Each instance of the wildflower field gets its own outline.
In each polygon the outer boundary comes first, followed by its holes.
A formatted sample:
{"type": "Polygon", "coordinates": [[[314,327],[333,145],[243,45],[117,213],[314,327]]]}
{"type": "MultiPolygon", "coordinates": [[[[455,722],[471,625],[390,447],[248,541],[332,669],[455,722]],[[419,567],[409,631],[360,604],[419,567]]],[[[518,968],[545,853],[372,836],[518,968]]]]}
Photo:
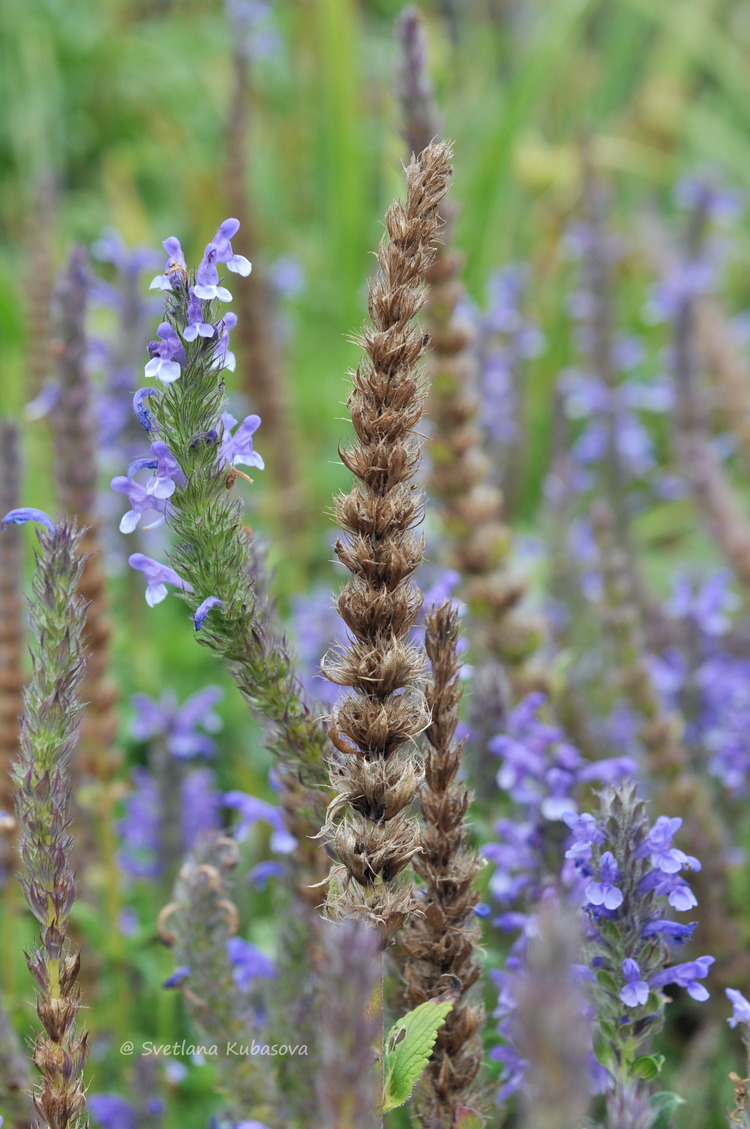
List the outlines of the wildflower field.
{"type": "Polygon", "coordinates": [[[704,1129],[750,1125],[750,319],[749,315],[750,7],[741,0],[439,0],[404,9],[399,0],[32,0],[7,6],[0,31],[0,1124],[14,1129],[704,1129]]]}

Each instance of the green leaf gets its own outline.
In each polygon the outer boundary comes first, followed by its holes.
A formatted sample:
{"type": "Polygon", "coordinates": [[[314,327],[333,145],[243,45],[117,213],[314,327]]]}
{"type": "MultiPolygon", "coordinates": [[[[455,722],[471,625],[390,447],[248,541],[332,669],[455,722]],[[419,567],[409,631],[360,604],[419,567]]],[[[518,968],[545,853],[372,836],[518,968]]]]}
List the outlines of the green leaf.
{"type": "Polygon", "coordinates": [[[649,1105],[656,1116],[651,1129],[670,1129],[673,1116],[676,1110],[685,1100],[672,1091],[661,1091],[650,1096],[649,1105]]]}
{"type": "Polygon", "coordinates": [[[665,1060],[663,1055],[655,1055],[651,1056],[642,1056],[634,1060],[630,1065],[631,1070],[634,1075],[641,1078],[646,1081],[652,1081],[661,1071],[665,1060]]]}
{"type": "Polygon", "coordinates": [[[611,973],[604,969],[600,969],[596,974],[596,979],[599,984],[610,992],[617,994],[617,987],[614,978],[611,973]]]}
{"type": "Polygon", "coordinates": [[[428,1062],[439,1031],[453,1006],[453,1002],[441,1002],[430,1000],[420,1005],[395,1023],[387,1036],[385,1046],[385,1087],[383,1113],[388,1112],[404,1104],[428,1062]]]}

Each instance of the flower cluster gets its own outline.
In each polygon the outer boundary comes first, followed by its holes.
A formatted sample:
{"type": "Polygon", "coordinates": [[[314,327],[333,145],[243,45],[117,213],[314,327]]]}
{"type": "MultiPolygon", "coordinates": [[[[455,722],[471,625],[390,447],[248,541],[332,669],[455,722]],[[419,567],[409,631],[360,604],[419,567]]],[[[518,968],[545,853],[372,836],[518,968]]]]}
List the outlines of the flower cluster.
{"type": "MultiPolygon", "coordinates": [[[[523,1085],[525,1067],[514,1046],[513,1029],[516,978],[523,969],[528,938],[535,933],[538,906],[546,897],[554,895],[553,887],[560,875],[560,854],[568,838],[564,823],[578,818],[577,792],[588,783],[618,780],[635,772],[637,763],[625,756],[588,763],[577,749],[566,740],[561,729],[540,717],[545,695],[536,693],[528,695],[509,715],[505,733],[493,739],[488,748],[503,761],[497,775],[498,786],[516,803],[516,818],[502,818],[495,823],[496,840],[483,846],[482,853],[496,866],[488,888],[502,911],[491,919],[493,924],[504,931],[518,933],[503,968],[491,973],[498,991],[497,1030],[503,1042],[491,1052],[491,1057],[504,1065],[498,1097],[501,1101],[523,1085]]],[[[491,916],[491,906],[476,907],[482,916],[491,916]]]]}
{"type": "Polygon", "coordinates": [[[213,772],[204,765],[187,770],[190,759],[214,755],[215,744],[208,734],[220,729],[221,721],[213,709],[222,694],[218,687],[207,687],[179,705],[175,694],[167,691],[158,702],[144,694],[135,695],[132,702],[137,712],[130,731],[137,740],[148,742],[150,751],[148,766],[138,765],[131,772],[133,791],[126,797],[124,818],[119,823],[120,863],[124,871],[132,877],[153,879],[174,868],[178,860],[175,856],[193,847],[203,833],[218,828],[221,803],[213,772]]]}
{"type": "MultiPolygon", "coordinates": [[[[193,277],[189,274],[179,239],[170,236],[163,244],[168,256],[164,271],[152,279],[150,288],[169,293],[167,316],[157,329],[157,339],[150,343],[145,375],[168,387],[193,370],[217,374],[236,365],[229,347],[229,334],[238,321],[233,313],[217,314],[216,304],[230,301],[232,296],[219,280],[218,265],[245,277],[252,268],[247,258],[234,252],[231,242],[239,227],[239,220],[225,219],[210,242],[193,277]]],[[[134,416],[152,440],[148,454],[132,460],[126,474],[114,477],[111,489],[127,497],[129,506],[120,523],[122,533],[132,533],[147,514],[146,530],[170,520],[173,495],[187,488],[191,458],[175,452],[159,434],[154,413],[164,392],[148,386],[136,391],[133,401],[134,416]]],[[[261,422],[257,415],[250,415],[240,422],[229,411],[217,411],[213,425],[190,439],[189,452],[211,451],[216,473],[242,465],[263,469],[263,459],[253,448],[253,436],[261,422]]],[[[146,599],[151,607],[165,598],[168,583],[188,593],[193,589],[170,567],[138,552],[129,557],[130,566],[145,573],[147,582],[146,599]]],[[[195,613],[195,628],[200,631],[211,608],[223,604],[218,597],[209,597],[195,613]]]]}
{"type": "Polygon", "coordinates": [[[660,1027],[667,998],[662,990],[669,985],[682,986],[693,999],[704,1001],[709,994],[703,983],[715,958],[707,956],[672,965],[669,944],[685,944],[692,936],[696,924],[675,922],[669,915],[669,907],[685,913],[696,905],[696,898],[681,872],[700,869],[701,862],[671,844],[683,820],[660,816],[651,827],[633,781],[608,788],[601,797],[598,818],[589,813],[564,816],[573,836],[565,855],[578,877],[583,909],[590,922],[586,942],[586,978],[590,980],[596,1007],[597,1056],[616,1081],[625,1083],[632,1075],[639,1045],[660,1027]]]}

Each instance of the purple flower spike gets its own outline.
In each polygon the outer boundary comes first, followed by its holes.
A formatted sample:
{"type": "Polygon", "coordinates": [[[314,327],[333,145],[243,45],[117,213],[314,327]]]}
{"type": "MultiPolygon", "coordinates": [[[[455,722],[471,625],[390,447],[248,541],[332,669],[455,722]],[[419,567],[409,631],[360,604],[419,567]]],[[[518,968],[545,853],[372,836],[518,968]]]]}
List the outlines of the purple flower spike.
{"type": "Polygon", "coordinates": [[[55,526],[52,520],[46,512],[33,508],[18,508],[10,511],[4,516],[0,522],[0,530],[11,524],[16,525],[24,524],[28,522],[35,522],[44,525],[51,533],[55,533],[55,526]]]}
{"type": "Polygon", "coordinates": [[[738,1023],[743,1023],[750,1024],[750,1001],[747,1000],[742,993],[737,990],[729,988],[724,991],[733,1006],[733,1014],[727,1021],[732,1028],[736,1027],[738,1023]]]}
{"type": "Polygon", "coordinates": [[[211,608],[219,606],[224,607],[224,602],[217,597],[211,596],[202,602],[196,611],[194,617],[194,626],[196,632],[201,630],[211,608]]]}
{"type": "Polygon", "coordinates": [[[140,553],[133,553],[128,560],[129,565],[136,570],[143,571],[147,582],[146,595],[146,603],[152,607],[166,598],[167,594],[166,584],[171,584],[184,591],[193,592],[192,587],[185,581],[170,567],[162,564],[140,553]]]}
{"type": "Polygon", "coordinates": [[[164,383],[172,383],[181,376],[181,364],[186,360],[184,349],[176,332],[167,322],[162,322],[157,329],[160,340],[151,342],[148,347],[151,358],[145,367],[145,376],[154,377],[164,383]]]}
{"type": "Polygon", "coordinates": [[[649,992],[649,984],[642,979],[638,963],[632,959],[626,959],[622,964],[621,968],[625,979],[625,985],[619,995],[620,1000],[628,1007],[636,1007],[647,1003],[649,992]]]}
{"type": "Polygon", "coordinates": [[[624,899],[622,892],[615,884],[619,877],[619,869],[616,861],[610,850],[602,853],[601,864],[600,881],[587,884],[585,893],[588,900],[593,906],[602,906],[608,910],[615,910],[621,905],[624,899]]]}

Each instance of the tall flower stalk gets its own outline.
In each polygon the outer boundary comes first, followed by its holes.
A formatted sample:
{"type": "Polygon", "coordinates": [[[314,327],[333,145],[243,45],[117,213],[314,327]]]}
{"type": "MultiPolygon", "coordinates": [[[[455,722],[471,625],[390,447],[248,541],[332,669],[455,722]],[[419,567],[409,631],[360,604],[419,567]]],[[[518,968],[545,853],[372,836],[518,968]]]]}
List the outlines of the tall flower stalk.
{"type": "Polygon", "coordinates": [[[420,848],[419,828],[409,812],[421,775],[414,743],[430,722],[422,687],[423,657],[408,636],[422,605],[422,594],[410,579],[423,557],[423,542],[413,529],[423,514],[423,495],[411,481],[421,460],[417,431],[427,391],[416,365],[426,350],[425,340],[414,320],[425,300],[424,285],[440,231],[439,207],[451,174],[451,147],[443,142],[428,148],[407,167],[407,204],[393,203],[386,214],[386,232],[378,251],[378,270],[370,285],[368,306],[372,324],[360,336],[365,356],[353,376],[354,386],[348,401],[357,440],[339,454],[356,479],[349,493],[335,499],[335,515],[347,538],[336,543],[336,554],[352,574],[336,604],[351,635],[350,645],[326,661],[324,671],[331,681],[351,689],[334,707],[329,733],[338,755],[331,763],[331,783],[336,795],[328,810],[328,826],[336,823],[333,840],[340,863],[337,880],[329,891],[328,909],[334,917],[364,916],[380,929],[383,942],[388,944],[415,906],[412,890],[399,877],[420,848]]]}
{"type": "Polygon", "coordinates": [[[703,937],[718,959],[717,974],[725,979],[735,977],[746,967],[746,957],[734,915],[726,911],[732,906],[729,876],[729,846],[726,829],[719,820],[704,778],[692,764],[681,736],[682,718],[666,709],[654,682],[639,629],[639,619],[622,553],[614,543],[612,516],[604,502],[593,509],[592,519],[600,557],[604,602],[603,617],[613,643],[623,691],[640,720],[639,736],[648,753],[650,769],[654,776],[656,798],[660,809],[668,815],[684,815],[692,843],[706,863],[695,880],[704,913],[703,937]]]}
{"type": "Polygon", "coordinates": [[[707,269],[706,230],[711,218],[711,189],[705,184],[697,193],[689,219],[689,228],[677,279],[672,282],[674,294],[668,296],[668,307],[672,317],[674,361],[673,365],[676,395],[675,424],[675,446],[681,470],[690,486],[693,498],[709,532],[725,556],[743,587],[750,590],[750,526],[717,453],[706,425],[707,399],[699,367],[700,352],[696,334],[696,306],[700,291],[694,277],[707,269]]]}
{"type": "MultiPolygon", "coordinates": [[[[160,919],[161,939],[174,949],[177,970],[167,983],[181,990],[189,1014],[199,1033],[223,1047],[247,1045],[261,1034],[249,997],[238,989],[230,955],[230,947],[237,932],[240,919],[229,888],[231,872],[238,862],[237,844],[231,839],[207,835],[186,859],[180,871],[174,890],[174,900],[163,909],[160,919]]],[[[232,1114],[239,1121],[247,1116],[266,1117],[273,1094],[272,1080],[255,1058],[249,1054],[220,1055],[215,1061],[218,1087],[229,1103],[232,1114]]]]}
{"type": "Polygon", "coordinates": [[[457,653],[459,623],[457,610],[447,602],[428,613],[425,623],[425,647],[433,669],[426,696],[432,719],[426,735],[429,743],[425,760],[425,781],[418,795],[424,819],[421,854],[416,857],[414,867],[421,880],[419,913],[412,916],[401,940],[407,957],[405,969],[406,995],[412,1008],[449,990],[458,995],[441,1031],[426,1074],[427,1086],[416,1102],[420,1123],[429,1129],[453,1129],[458,1107],[467,1104],[467,1092],[482,1063],[481,1031],[484,1015],[481,1002],[470,1003],[467,995],[482,973],[478,958],[480,924],[473,911],[479,899],[472,885],[480,866],[479,858],[467,844],[468,832],[465,817],[471,797],[465,785],[457,780],[464,742],[456,740],[460,697],[460,665],[457,653]]]}
{"type": "Polygon", "coordinates": [[[83,644],[86,605],[78,590],[83,568],[81,530],[64,521],[56,526],[40,511],[16,510],[7,514],[2,524],[33,520],[41,522],[31,603],[32,651],[32,676],[25,690],[20,752],[12,774],[17,787],[16,810],[20,830],[21,884],[30,909],[41,925],[41,944],[27,954],[27,963],[37,986],[37,1013],[44,1029],[35,1036],[32,1061],[42,1078],[33,1095],[34,1106],[42,1124],[50,1129],[75,1129],[84,1125],[85,1095],[83,1072],[88,1052],[87,1032],[78,1033],[76,1021],[81,1004],[77,980],[80,961],[78,952],[71,952],[68,936],[69,917],[76,897],[76,883],[71,861],[73,842],[70,826],[71,759],[77,743],[81,713],[79,694],[85,671],[83,644]]]}
{"type": "Polygon", "coordinates": [[[190,610],[197,639],[222,659],[249,707],[265,728],[268,748],[278,757],[277,775],[287,827],[297,840],[295,882],[302,897],[313,907],[322,899],[316,886],[327,870],[327,857],[316,839],[325,806],[323,796],[326,735],[304,695],[285,637],[276,626],[265,596],[255,589],[259,560],[234,487],[245,474],[236,468],[241,465],[263,468],[263,460],[253,447],[253,436],[261,420],[252,414],[240,423],[225,410],[223,370],[234,365],[228,338],[238,319],[230,312],[222,314],[218,303],[230,301],[231,293],[219,282],[219,264],[244,277],[250,273],[250,262],[232,250],[231,240],[240,224],[232,218],[221,225],[195,272],[188,272],[179,241],[172,236],[163,243],[168,255],[165,271],[150,284],[166,294],[165,318],[150,345],[145,375],[158,383],[139,390],[134,397],[134,412],[151,440],[150,454],[131,463],[127,475],[113,479],[113,489],[128,497],[130,508],[121,521],[121,530],[131,533],[146,513],[167,522],[176,539],[170,567],[137,552],[129,558],[131,566],[143,572],[147,581],[146,600],[153,605],[166,597],[168,583],[178,587],[190,610]],[[144,486],[136,476],[147,469],[152,474],[144,486]]]}
{"type": "Polygon", "coordinates": [[[58,282],[56,295],[59,309],[59,344],[57,366],[59,389],[55,410],[56,469],[60,505],[65,512],[75,516],[84,527],[82,544],[85,562],[81,580],[81,593],[88,604],[85,637],[88,659],[83,696],[87,704],[83,719],[81,737],[82,768],[104,784],[110,781],[119,762],[113,746],[117,725],[115,708],[116,688],[109,674],[112,627],[109,619],[97,506],[98,456],[93,384],[87,368],[86,316],[91,282],[86,253],[79,247],[72,251],[68,265],[58,282]]]}

